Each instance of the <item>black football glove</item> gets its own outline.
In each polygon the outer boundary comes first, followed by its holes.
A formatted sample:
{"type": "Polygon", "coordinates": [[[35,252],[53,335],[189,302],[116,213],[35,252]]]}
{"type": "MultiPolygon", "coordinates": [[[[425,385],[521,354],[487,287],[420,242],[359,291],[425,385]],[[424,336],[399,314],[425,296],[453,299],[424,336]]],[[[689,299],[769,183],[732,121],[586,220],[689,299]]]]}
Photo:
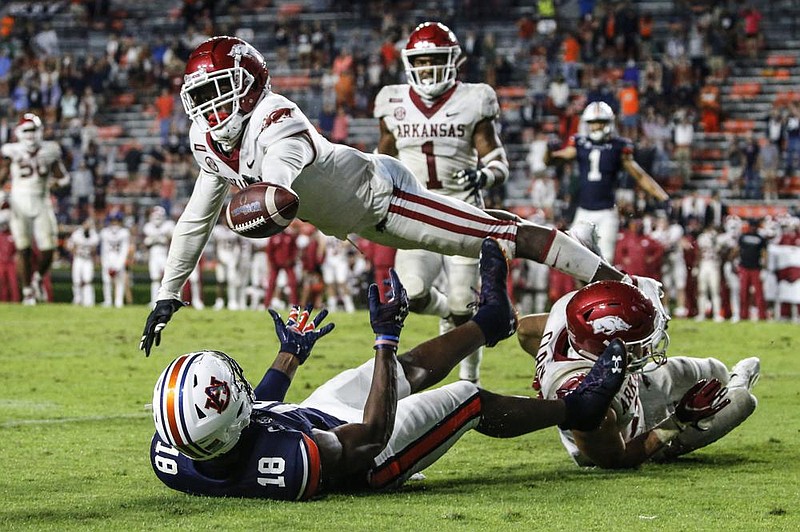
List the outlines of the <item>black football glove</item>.
{"type": "Polygon", "coordinates": [[[722,385],[718,379],[702,379],[686,392],[676,406],[675,411],[675,416],[679,422],[693,426],[700,430],[706,430],[698,424],[703,420],[712,416],[721,410],[731,402],[729,398],[724,398],[728,389],[722,385]]]}
{"type": "Polygon", "coordinates": [[[160,346],[161,332],[169,321],[175,312],[188,304],[175,299],[168,299],[156,301],[154,308],[148,316],[140,342],[139,349],[145,351],[145,355],[149,357],[153,345],[160,346]]]}
{"type": "Polygon", "coordinates": [[[275,325],[276,334],[280,342],[280,351],[290,353],[296,357],[301,365],[307,360],[316,341],[334,329],[335,324],[331,323],[321,328],[316,329],[329,313],[326,309],[321,310],[313,320],[308,321],[314,305],[309,305],[301,312],[299,306],[295,305],[290,312],[289,317],[285,323],[276,311],[269,309],[275,325]]]}
{"type": "Polygon", "coordinates": [[[483,168],[475,168],[463,169],[455,174],[452,181],[447,181],[445,185],[449,190],[464,191],[471,191],[476,192],[481,189],[491,188],[495,182],[495,176],[492,171],[485,167],[483,168]]]}
{"type": "Polygon", "coordinates": [[[387,303],[381,303],[379,287],[374,283],[369,286],[368,293],[368,298],[370,317],[370,323],[375,334],[395,337],[399,338],[405,319],[409,312],[409,301],[406,290],[402,285],[394,269],[390,267],[388,284],[390,289],[386,294],[387,303]]]}

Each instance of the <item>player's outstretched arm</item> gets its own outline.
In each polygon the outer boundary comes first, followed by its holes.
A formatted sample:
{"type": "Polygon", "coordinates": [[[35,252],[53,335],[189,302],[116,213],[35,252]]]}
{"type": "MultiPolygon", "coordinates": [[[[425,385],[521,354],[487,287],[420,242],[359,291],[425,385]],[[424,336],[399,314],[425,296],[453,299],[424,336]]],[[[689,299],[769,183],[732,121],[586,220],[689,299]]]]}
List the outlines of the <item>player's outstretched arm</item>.
{"type": "Polygon", "coordinates": [[[269,312],[273,319],[276,333],[280,344],[280,350],[275,360],[254,391],[257,401],[283,401],[298,367],[304,363],[310,355],[313,347],[318,339],[326,335],[336,326],[332,323],[319,327],[329,312],[324,309],[319,312],[314,319],[310,319],[313,306],[308,304],[301,312],[300,306],[293,306],[288,318],[285,323],[279,314],[270,308],[269,312]]]}
{"type": "MultiPolygon", "coordinates": [[[[397,404],[397,377],[398,365],[396,354],[403,323],[409,311],[408,297],[395,271],[390,269],[390,289],[385,303],[381,303],[378,286],[374,284],[370,286],[368,295],[370,312],[370,321],[375,337],[375,363],[372,380],[361,423],[351,423],[334,428],[331,433],[337,437],[340,447],[333,464],[328,462],[327,467],[332,467],[334,474],[365,470],[373,464],[373,460],[385,447],[393,431],[397,404]]],[[[325,455],[329,460],[332,456],[325,455]]]]}
{"type": "Polygon", "coordinates": [[[665,190],[634,160],[633,156],[629,154],[623,157],[623,167],[636,181],[638,185],[650,195],[659,201],[664,202],[669,200],[669,196],[665,190]]]}

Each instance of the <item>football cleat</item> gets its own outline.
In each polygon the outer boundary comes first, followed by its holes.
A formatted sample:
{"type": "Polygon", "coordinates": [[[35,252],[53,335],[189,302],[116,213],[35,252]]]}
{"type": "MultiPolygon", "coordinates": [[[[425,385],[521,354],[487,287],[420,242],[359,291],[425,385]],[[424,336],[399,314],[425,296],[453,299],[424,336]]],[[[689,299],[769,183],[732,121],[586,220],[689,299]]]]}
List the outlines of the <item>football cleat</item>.
{"type": "Polygon", "coordinates": [[[485,238],[482,244],[479,267],[480,271],[481,285],[476,313],[471,319],[476,322],[484,334],[486,341],[485,345],[491,347],[514,334],[517,327],[517,318],[515,309],[509,297],[507,289],[508,263],[505,255],[498,242],[491,238],[485,238]]]}
{"type": "Polygon", "coordinates": [[[566,406],[565,419],[559,426],[559,429],[589,431],[597,429],[605,417],[613,398],[619,391],[625,379],[627,354],[625,345],[620,339],[615,339],[607,347],[578,387],[574,391],[563,397],[566,406]]]}
{"type": "Polygon", "coordinates": [[[730,374],[730,379],[727,385],[728,388],[733,388],[739,386],[744,386],[750,391],[754,387],[760,376],[760,359],[757,357],[750,357],[739,361],[732,367],[730,374]]]}

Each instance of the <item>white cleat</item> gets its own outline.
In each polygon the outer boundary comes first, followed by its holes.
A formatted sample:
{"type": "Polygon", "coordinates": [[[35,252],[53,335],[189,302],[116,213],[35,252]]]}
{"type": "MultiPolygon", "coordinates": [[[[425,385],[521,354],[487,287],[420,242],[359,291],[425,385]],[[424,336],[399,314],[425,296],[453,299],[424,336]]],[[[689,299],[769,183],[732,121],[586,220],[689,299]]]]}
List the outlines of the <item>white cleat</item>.
{"type": "Polygon", "coordinates": [[[750,357],[741,360],[734,365],[730,373],[730,379],[727,385],[728,388],[739,387],[746,387],[749,391],[754,387],[760,376],[760,359],[757,357],[750,357]]]}

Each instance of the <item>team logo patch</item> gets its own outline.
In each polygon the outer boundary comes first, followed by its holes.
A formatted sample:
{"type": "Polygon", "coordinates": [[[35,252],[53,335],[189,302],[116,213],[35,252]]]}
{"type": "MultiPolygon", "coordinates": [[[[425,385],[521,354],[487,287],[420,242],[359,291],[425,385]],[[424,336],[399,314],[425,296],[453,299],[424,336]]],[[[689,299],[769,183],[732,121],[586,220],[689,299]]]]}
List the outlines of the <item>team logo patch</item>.
{"type": "Polygon", "coordinates": [[[394,111],[394,118],[397,120],[404,120],[406,116],[406,111],[404,107],[396,107],[394,111]]]}
{"type": "Polygon", "coordinates": [[[266,117],[264,119],[261,126],[261,131],[265,130],[269,126],[280,122],[292,116],[292,108],[281,108],[272,112],[266,117]]]}
{"type": "Polygon", "coordinates": [[[621,318],[617,316],[606,316],[587,323],[592,324],[593,333],[596,334],[601,333],[610,336],[618,332],[631,329],[631,325],[626,322],[621,318]]]}
{"type": "Polygon", "coordinates": [[[209,156],[208,155],[205,159],[205,163],[215,172],[219,172],[219,168],[215,161],[209,156]]]}
{"type": "Polygon", "coordinates": [[[230,402],[230,390],[227,381],[221,381],[212,376],[210,381],[210,385],[205,388],[205,392],[207,399],[205,406],[206,409],[215,409],[219,415],[225,410],[230,402]]]}

